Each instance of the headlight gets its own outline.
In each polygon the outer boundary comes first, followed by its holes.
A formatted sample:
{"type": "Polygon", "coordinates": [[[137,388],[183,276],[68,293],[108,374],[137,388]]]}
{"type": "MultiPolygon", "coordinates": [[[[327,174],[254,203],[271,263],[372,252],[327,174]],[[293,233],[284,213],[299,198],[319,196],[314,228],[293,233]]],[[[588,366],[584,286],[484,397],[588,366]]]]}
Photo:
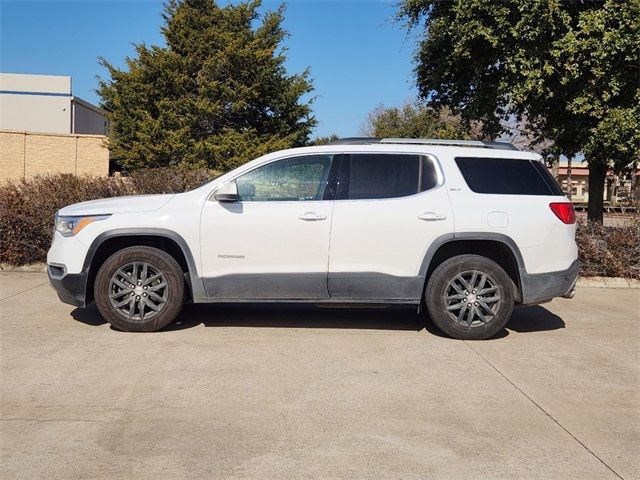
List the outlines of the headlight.
{"type": "Polygon", "coordinates": [[[64,237],[68,237],[76,235],[79,232],[87,225],[95,221],[103,220],[111,216],[109,215],[79,216],[60,216],[56,215],[55,220],[55,230],[61,233],[64,237]]]}

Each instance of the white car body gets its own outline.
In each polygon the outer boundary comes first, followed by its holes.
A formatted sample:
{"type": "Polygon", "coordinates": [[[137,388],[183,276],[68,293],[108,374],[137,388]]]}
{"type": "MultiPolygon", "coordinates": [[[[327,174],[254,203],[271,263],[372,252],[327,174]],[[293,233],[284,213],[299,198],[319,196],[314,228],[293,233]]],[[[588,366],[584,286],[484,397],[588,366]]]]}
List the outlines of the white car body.
{"type": "Polygon", "coordinates": [[[577,250],[574,238],[576,225],[563,223],[549,208],[551,202],[568,202],[564,196],[479,194],[470,189],[455,161],[457,157],[497,158],[542,161],[536,153],[476,146],[423,143],[346,143],[283,150],[258,158],[194,190],[179,194],[123,197],[85,202],[60,209],[58,217],[110,215],[106,219],[90,223],[73,236],[64,236],[56,230],[48,257],[50,276],[63,301],[83,306],[91,301],[95,263],[102,244],[113,238],[160,238],[181,248],[193,302],[257,301],[284,301],[354,303],[371,302],[420,304],[432,258],[442,246],[461,241],[499,244],[510,251],[517,303],[530,304],[569,294],[577,276],[577,250]],[[316,154],[351,155],[363,153],[420,155],[432,161],[437,175],[436,187],[409,196],[376,199],[218,202],[214,192],[258,167],[287,158],[316,154]]]}

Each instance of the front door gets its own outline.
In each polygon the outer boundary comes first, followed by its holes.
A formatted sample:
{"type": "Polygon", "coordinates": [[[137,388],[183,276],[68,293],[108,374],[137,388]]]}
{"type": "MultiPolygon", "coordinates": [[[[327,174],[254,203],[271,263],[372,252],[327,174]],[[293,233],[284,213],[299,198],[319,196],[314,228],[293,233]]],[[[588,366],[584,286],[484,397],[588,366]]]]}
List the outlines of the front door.
{"type": "Polygon", "coordinates": [[[418,302],[422,294],[425,274],[421,270],[428,249],[438,237],[453,232],[453,215],[447,192],[443,186],[443,175],[435,159],[429,156],[410,154],[355,153],[344,156],[335,203],[331,236],[328,287],[331,299],[378,301],[418,302]]]}
{"type": "Polygon", "coordinates": [[[201,219],[201,243],[204,284],[209,297],[217,299],[258,299],[299,300],[328,298],[327,285],[327,273],[329,253],[329,242],[333,205],[333,155],[313,154],[280,159],[258,167],[235,179],[240,201],[231,203],[207,200],[201,219]]]}

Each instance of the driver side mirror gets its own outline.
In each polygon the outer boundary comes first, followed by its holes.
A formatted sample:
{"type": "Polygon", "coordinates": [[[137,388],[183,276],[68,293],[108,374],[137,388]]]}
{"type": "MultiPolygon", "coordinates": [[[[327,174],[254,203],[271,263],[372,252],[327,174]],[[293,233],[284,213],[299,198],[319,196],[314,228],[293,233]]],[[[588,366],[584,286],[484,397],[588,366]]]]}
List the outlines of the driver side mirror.
{"type": "Polygon", "coordinates": [[[219,202],[235,202],[239,201],[239,196],[237,187],[236,182],[232,182],[221,185],[215,192],[214,195],[215,200],[219,202]]]}

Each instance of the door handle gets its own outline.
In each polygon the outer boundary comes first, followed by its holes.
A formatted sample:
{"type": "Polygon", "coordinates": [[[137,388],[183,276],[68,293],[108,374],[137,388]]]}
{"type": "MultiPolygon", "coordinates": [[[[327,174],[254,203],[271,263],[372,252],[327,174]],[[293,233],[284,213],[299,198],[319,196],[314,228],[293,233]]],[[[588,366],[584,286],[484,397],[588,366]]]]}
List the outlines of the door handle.
{"type": "Polygon", "coordinates": [[[447,219],[446,215],[439,214],[435,212],[426,212],[418,216],[417,218],[421,220],[428,221],[439,221],[447,219]]]}
{"type": "Polygon", "coordinates": [[[298,217],[301,218],[299,219],[306,221],[317,221],[324,220],[328,217],[327,216],[323,214],[319,214],[315,212],[306,212],[298,217]]]}

